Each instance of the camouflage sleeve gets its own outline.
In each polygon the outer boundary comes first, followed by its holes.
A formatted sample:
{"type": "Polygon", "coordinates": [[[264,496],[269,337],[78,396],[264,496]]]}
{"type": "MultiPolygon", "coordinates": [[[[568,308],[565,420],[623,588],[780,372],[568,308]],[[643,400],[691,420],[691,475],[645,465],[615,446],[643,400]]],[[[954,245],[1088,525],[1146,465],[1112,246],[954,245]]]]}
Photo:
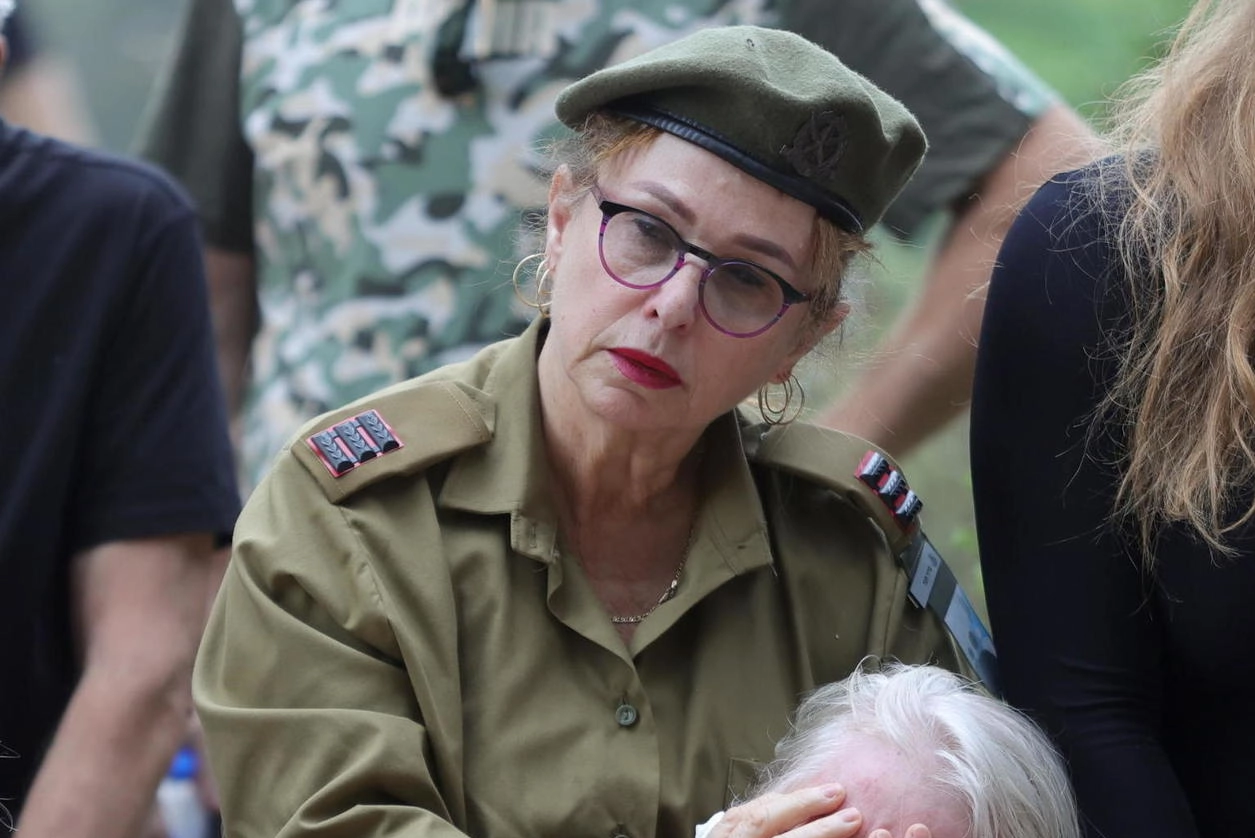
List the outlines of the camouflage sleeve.
{"type": "Polygon", "coordinates": [[[243,137],[239,117],[239,71],[242,42],[241,23],[230,0],[191,0],[164,81],[159,84],[140,133],[139,154],[169,171],[193,197],[208,245],[245,254],[252,251],[252,154],[243,137]]]}
{"type": "Polygon", "coordinates": [[[924,127],[930,146],[923,165],[884,219],[888,227],[901,235],[912,235],[929,215],[962,197],[1011,150],[1032,124],[1055,100],[1055,94],[994,39],[941,0],[785,0],[780,24],[817,42],[907,105],[924,127]]]}

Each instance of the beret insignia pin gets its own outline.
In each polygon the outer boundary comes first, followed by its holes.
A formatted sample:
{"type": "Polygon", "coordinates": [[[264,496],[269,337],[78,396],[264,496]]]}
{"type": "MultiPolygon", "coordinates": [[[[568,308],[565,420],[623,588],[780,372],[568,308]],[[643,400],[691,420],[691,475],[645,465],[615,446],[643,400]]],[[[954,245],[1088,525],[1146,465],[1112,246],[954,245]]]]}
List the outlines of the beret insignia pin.
{"type": "Polygon", "coordinates": [[[846,149],[848,140],[845,119],[841,114],[831,111],[811,114],[798,130],[791,145],[783,147],[781,155],[794,169],[801,176],[822,182],[830,181],[834,176],[846,149]]]}
{"type": "Polygon", "coordinates": [[[338,478],[364,463],[377,457],[402,448],[403,444],[391,427],[376,410],[369,410],[307,438],[306,443],[331,474],[338,478]]]}

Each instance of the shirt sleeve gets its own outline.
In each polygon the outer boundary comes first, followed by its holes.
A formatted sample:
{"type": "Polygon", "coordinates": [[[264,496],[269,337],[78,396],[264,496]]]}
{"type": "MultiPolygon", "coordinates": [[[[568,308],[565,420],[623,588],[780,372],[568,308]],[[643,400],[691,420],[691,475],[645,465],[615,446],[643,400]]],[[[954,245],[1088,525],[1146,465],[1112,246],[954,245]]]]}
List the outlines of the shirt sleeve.
{"type": "Polygon", "coordinates": [[[252,194],[253,155],[242,134],[239,100],[239,74],[243,38],[240,20],[230,0],[190,0],[169,66],[149,106],[140,132],[139,154],[172,174],[193,197],[207,244],[234,252],[250,253],[253,247],[252,194]]]}
{"type": "Polygon", "coordinates": [[[913,235],[928,216],[972,192],[978,181],[1010,152],[1034,122],[1056,99],[1055,94],[988,34],[940,0],[791,0],[783,5],[781,25],[825,46],[846,64],[904,103],[921,123],[930,145],[922,166],[886,214],[885,224],[897,234],[913,235]]]}
{"type": "MultiPolygon", "coordinates": [[[[423,601],[407,601],[406,609],[424,624],[425,649],[404,658],[392,628],[396,615],[385,603],[388,597],[367,560],[368,550],[340,507],[332,505],[293,455],[285,453],[248,501],[238,526],[234,554],[208,624],[193,679],[197,709],[204,726],[209,759],[219,780],[223,818],[237,836],[410,836],[466,838],[452,823],[466,814],[461,781],[462,696],[456,638],[459,628],[449,579],[438,576],[436,562],[424,566],[423,601]]],[[[434,541],[417,538],[410,546],[415,555],[438,554],[439,529],[429,518],[433,507],[418,505],[408,511],[434,541]]]]}
{"type": "Polygon", "coordinates": [[[125,292],[113,304],[116,308],[93,374],[73,504],[71,548],[76,551],[111,541],[193,532],[213,532],[224,540],[230,533],[239,507],[226,414],[217,374],[199,239],[194,218],[182,199],[172,203],[173,190],[166,185],[116,211],[125,217],[126,234],[138,238],[130,260],[132,271],[125,292]]]}
{"type": "Polygon", "coordinates": [[[1110,838],[1182,838],[1197,835],[1187,802],[1162,746],[1163,644],[1136,555],[1108,522],[1116,480],[1111,464],[1118,443],[1109,427],[1091,428],[1095,410],[1111,372],[1109,335],[1122,325],[1123,283],[1103,233],[1102,216],[1082,195],[1084,176],[1070,175],[1047,184],[1033,198],[1007,235],[989,289],[978,356],[971,424],[972,475],[982,569],[1006,697],[1035,716],[1058,743],[1068,763],[1088,834],[1110,838]]]}

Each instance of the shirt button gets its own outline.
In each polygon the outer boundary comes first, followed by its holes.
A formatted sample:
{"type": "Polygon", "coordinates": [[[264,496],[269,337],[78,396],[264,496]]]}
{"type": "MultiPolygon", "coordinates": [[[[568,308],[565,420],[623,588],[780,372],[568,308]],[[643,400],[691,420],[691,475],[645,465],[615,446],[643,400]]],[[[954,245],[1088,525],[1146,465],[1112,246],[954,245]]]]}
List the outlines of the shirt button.
{"type": "Polygon", "coordinates": [[[638,719],[638,712],[634,706],[625,702],[619,705],[616,711],[616,720],[621,727],[629,727],[635,724],[638,719]]]}

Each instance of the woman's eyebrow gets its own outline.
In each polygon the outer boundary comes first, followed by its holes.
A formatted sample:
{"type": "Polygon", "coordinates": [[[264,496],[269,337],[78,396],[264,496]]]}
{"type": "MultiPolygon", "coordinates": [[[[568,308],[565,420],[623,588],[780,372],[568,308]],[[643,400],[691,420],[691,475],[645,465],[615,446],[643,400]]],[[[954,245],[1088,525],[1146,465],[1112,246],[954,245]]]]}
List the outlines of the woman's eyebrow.
{"type": "Polygon", "coordinates": [[[773,258],[787,266],[792,271],[797,272],[797,265],[787,250],[771,240],[749,234],[735,234],[732,241],[741,247],[760,254],[769,258],[773,258]]]}
{"type": "Polygon", "coordinates": [[[687,223],[693,223],[696,219],[696,213],[694,209],[690,208],[686,202],[663,184],[652,181],[638,181],[630,184],[655,198],[666,206],[679,217],[687,223]]]}
{"type": "MultiPolygon", "coordinates": [[[[693,223],[696,219],[696,212],[681,198],[663,184],[652,181],[637,181],[628,184],[650,195],[662,203],[678,217],[686,223],[693,223]]],[[[733,238],[734,243],[742,247],[778,261],[787,266],[793,271],[798,271],[796,263],[787,250],[770,240],[749,234],[736,234],[733,238]]]]}

